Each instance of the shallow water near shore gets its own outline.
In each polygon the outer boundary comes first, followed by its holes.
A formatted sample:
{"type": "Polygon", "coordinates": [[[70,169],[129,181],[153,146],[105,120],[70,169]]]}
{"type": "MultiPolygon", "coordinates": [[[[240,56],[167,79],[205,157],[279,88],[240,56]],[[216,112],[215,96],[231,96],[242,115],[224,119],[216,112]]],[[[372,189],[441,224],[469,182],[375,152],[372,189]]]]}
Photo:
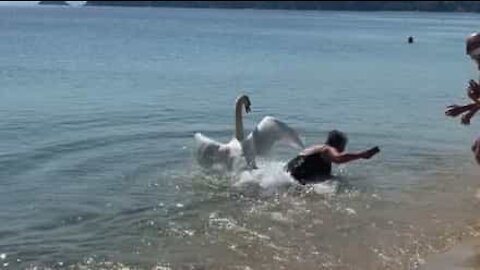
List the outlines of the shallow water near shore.
{"type": "Polygon", "coordinates": [[[475,119],[469,128],[443,115],[444,108],[453,102],[464,102],[466,82],[475,74],[464,52],[464,37],[478,27],[479,14],[331,12],[89,7],[83,8],[23,8],[1,7],[0,12],[0,38],[5,41],[0,43],[0,250],[0,268],[11,269],[83,269],[293,269],[417,269],[429,254],[442,252],[459,241],[478,234],[479,196],[479,173],[470,151],[470,145],[480,127],[475,119]],[[244,125],[249,130],[266,115],[277,117],[296,129],[308,144],[323,142],[328,131],[336,127],[349,135],[348,150],[356,151],[378,144],[383,151],[372,159],[334,168],[335,180],[315,185],[299,186],[281,169],[296,151],[279,146],[269,158],[259,160],[259,170],[224,175],[203,172],[193,158],[193,135],[196,131],[221,142],[228,142],[233,134],[234,99],[240,94],[249,94],[253,111],[244,117],[244,125]],[[415,44],[406,44],[409,35],[415,36],[415,44]]]}

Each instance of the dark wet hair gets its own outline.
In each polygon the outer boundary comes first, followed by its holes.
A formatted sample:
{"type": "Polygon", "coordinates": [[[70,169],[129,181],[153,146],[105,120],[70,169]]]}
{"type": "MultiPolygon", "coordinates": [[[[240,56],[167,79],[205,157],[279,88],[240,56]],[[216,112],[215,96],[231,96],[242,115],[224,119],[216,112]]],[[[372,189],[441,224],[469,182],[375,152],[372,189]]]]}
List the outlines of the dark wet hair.
{"type": "Polygon", "coordinates": [[[343,150],[345,147],[347,143],[348,139],[345,133],[342,132],[337,130],[333,130],[329,132],[325,145],[326,144],[335,148],[338,150],[343,150]]]}

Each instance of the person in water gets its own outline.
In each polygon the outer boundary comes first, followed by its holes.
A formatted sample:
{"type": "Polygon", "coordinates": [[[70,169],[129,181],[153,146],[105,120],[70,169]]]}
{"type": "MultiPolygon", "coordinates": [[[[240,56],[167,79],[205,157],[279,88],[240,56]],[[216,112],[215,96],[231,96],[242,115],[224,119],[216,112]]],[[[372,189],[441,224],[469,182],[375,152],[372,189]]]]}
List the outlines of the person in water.
{"type": "Polygon", "coordinates": [[[311,182],[316,182],[328,179],[331,175],[332,163],[340,164],[349,162],[360,159],[369,159],[380,151],[379,147],[374,147],[365,151],[354,153],[348,153],[344,152],[348,140],[346,135],[344,133],[337,130],[331,130],[324,145],[314,145],[306,148],[286,164],[286,171],[299,182],[304,185],[311,182]]]}
{"type": "MultiPolygon", "coordinates": [[[[445,112],[446,115],[452,117],[456,117],[462,114],[461,121],[463,125],[469,125],[471,120],[480,109],[480,84],[473,80],[470,80],[467,89],[467,95],[473,102],[469,104],[465,105],[460,105],[454,104],[449,106],[445,112]]],[[[472,34],[467,38],[466,43],[466,53],[476,64],[479,71],[480,69],[480,33],[477,32],[472,34]]],[[[480,136],[474,142],[471,148],[474,154],[476,161],[480,166],[480,136]]]]}

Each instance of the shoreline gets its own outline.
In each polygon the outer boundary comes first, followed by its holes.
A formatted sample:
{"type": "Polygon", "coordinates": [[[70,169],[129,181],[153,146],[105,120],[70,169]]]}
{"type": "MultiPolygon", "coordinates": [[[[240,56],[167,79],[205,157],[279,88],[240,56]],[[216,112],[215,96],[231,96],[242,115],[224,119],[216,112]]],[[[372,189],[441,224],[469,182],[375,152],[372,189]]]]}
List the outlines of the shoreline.
{"type": "Polygon", "coordinates": [[[451,11],[417,10],[391,10],[387,9],[383,10],[371,10],[349,9],[293,9],[271,8],[256,8],[250,7],[242,8],[220,7],[209,7],[187,6],[159,6],[137,5],[126,5],[104,4],[85,4],[80,7],[109,7],[132,8],[150,8],[173,9],[184,9],[207,10],[228,10],[251,11],[281,11],[304,12],[341,12],[364,13],[392,13],[396,14],[409,13],[417,14],[428,13],[455,14],[470,14],[475,15],[480,14],[480,12],[459,10],[451,11]]]}
{"type": "Polygon", "coordinates": [[[449,249],[444,252],[430,255],[425,258],[425,264],[418,269],[425,270],[461,270],[480,269],[480,236],[473,236],[461,241],[449,249]]]}
{"type": "Polygon", "coordinates": [[[427,3],[417,3],[409,1],[380,1],[369,3],[361,3],[349,1],[296,1],[294,2],[282,1],[205,1],[201,2],[197,1],[146,1],[141,2],[133,1],[85,1],[85,6],[135,6],[158,7],[202,8],[240,9],[255,9],[278,10],[320,10],[343,11],[413,11],[442,12],[480,12],[480,4],[474,1],[447,3],[444,1],[430,1],[427,3]]]}

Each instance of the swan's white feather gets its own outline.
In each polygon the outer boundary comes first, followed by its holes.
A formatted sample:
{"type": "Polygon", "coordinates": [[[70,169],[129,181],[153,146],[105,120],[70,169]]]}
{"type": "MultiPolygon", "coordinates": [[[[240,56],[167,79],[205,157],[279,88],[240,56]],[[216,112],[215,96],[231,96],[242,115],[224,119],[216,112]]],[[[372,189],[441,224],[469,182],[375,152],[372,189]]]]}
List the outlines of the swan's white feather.
{"type": "Polygon", "coordinates": [[[268,154],[276,143],[282,143],[295,149],[300,150],[304,148],[304,145],[302,140],[296,131],[285,123],[271,116],[265,116],[260,122],[251,133],[250,133],[242,144],[245,148],[245,144],[248,144],[254,156],[263,156],[268,154]]]}
{"type": "Polygon", "coordinates": [[[235,164],[242,156],[246,162],[247,167],[251,168],[256,166],[255,161],[255,157],[265,155],[269,152],[276,143],[283,143],[296,149],[303,149],[304,145],[301,139],[295,130],[283,122],[271,116],[267,116],[259,123],[246,139],[240,142],[234,138],[228,144],[223,144],[213,140],[197,132],[194,136],[196,143],[196,157],[199,164],[204,167],[210,168],[216,164],[221,165],[230,170],[237,167],[235,164]]]}
{"type": "Polygon", "coordinates": [[[225,166],[224,167],[230,170],[234,164],[235,158],[242,156],[242,148],[240,143],[237,139],[233,138],[228,144],[220,143],[207,137],[200,133],[195,133],[194,137],[196,146],[195,151],[196,149],[195,155],[198,162],[202,167],[210,168],[215,165],[225,166]]]}

